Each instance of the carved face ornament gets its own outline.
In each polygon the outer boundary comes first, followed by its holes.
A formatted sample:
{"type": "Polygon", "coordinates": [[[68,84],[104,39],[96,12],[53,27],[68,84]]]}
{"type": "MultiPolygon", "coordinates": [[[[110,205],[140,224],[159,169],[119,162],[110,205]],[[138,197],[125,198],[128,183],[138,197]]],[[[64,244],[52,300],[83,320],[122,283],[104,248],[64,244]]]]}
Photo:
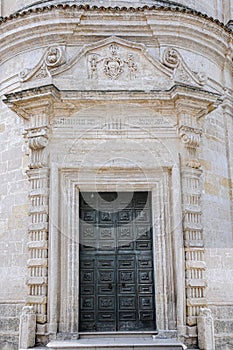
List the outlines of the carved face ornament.
{"type": "Polygon", "coordinates": [[[56,67],[54,66],[58,65],[61,60],[62,54],[61,50],[57,47],[50,47],[45,58],[45,62],[47,66],[52,67],[56,67]]]}
{"type": "Polygon", "coordinates": [[[179,64],[180,60],[178,52],[174,49],[173,48],[169,48],[165,50],[164,53],[163,61],[166,66],[173,69],[177,67],[179,64]]]}

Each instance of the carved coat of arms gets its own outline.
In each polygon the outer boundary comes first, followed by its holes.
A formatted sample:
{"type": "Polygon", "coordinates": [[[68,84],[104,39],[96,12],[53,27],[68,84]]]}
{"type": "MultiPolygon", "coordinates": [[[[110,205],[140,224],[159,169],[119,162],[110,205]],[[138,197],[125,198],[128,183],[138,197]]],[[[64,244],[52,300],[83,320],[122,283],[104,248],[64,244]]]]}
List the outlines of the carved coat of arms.
{"type": "Polygon", "coordinates": [[[133,54],[129,53],[127,58],[120,57],[119,51],[119,47],[116,43],[112,43],[109,48],[111,54],[106,57],[101,57],[99,54],[95,53],[89,56],[88,62],[89,66],[89,77],[92,79],[97,79],[101,70],[105,77],[114,80],[118,79],[122,73],[127,70],[129,79],[136,78],[136,73],[138,69],[137,64],[135,63],[133,54]]]}

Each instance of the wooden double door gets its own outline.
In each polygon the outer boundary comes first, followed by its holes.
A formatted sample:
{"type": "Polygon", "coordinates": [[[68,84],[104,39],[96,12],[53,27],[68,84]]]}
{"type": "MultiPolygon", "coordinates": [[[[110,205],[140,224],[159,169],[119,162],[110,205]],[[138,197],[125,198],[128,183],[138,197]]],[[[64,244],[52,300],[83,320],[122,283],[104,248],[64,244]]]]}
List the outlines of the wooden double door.
{"type": "Polygon", "coordinates": [[[80,195],[80,272],[79,331],[86,332],[131,331],[146,331],[155,330],[154,274],[153,269],[153,250],[151,214],[151,205],[150,192],[100,192],[96,193],[86,192],[80,195]]]}

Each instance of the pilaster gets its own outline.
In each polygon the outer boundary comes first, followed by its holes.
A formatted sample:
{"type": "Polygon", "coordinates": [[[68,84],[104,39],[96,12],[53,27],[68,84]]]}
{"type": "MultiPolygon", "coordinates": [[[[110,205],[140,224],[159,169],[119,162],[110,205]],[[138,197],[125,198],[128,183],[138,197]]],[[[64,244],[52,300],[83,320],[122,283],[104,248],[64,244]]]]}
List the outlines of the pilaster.
{"type": "Polygon", "coordinates": [[[36,322],[36,331],[37,341],[42,343],[46,342],[48,332],[47,328],[48,316],[47,308],[48,296],[48,250],[49,228],[49,197],[50,177],[49,150],[50,128],[50,119],[54,111],[54,104],[58,91],[52,85],[39,89],[31,90],[27,90],[13,94],[4,101],[15,111],[29,122],[24,134],[25,141],[28,147],[29,160],[27,174],[29,182],[29,200],[30,198],[29,216],[30,220],[28,230],[28,251],[29,257],[27,262],[28,272],[28,277],[26,282],[28,289],[28,294],[26,298],[26,307],[30,307],[35,316],[36,322]]]}
{"type": "Polygon", "coordinates": [[[28,289],[28,296],[26,300],[26,304],[34,307],[36,314],[36,319],[38,324],[45,324],[47,321],[47,310],[48,268],[48,231],[49,209],[49,171],[48,146],[49,131],[48,114],[47,105],[44,108],[34,109],[33,114],[30,118],[30,126],[26,131],[26,136],[30,152],[29,169],[27,173],[30,185],[30,189],[29,196],[31,203],[29,211],[30,221],[28,232],[29,236],[28,243],[29,258],[28,263],[28,277],[27,281],[28,289]]]}
{"type": "Polygon", "coordinates": [[[202,174],[201,165],[198,158],[198,150],[201,140],[202,131],[195,113],[195,109],[188,108],[188,104],[179,104],[178,109],[179,121],[178,132],[183,145],[181,149],[181,154],[180,158],[181,164],[182,200],[183,234],[185,257],[186,311],[186,323],[189,335],[196,336],[197,332],[196,328],[198,315],[201,307],[205,307],[206,303],[206,291],[207,283],[205,275],[206,263],[205,265],[202,218],[201,198],[202,188],[202,174]]]}

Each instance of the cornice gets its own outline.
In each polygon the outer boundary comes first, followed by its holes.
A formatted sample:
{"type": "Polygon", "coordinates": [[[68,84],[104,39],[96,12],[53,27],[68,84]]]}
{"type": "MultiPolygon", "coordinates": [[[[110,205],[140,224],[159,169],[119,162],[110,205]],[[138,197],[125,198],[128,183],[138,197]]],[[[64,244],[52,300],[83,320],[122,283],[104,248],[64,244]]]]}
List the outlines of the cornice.
{"type": "Polygon", "coordinates": [[[52,100],[56,103],[58,110],[62,105],[64,106],[67,102],[72,103],[74,109],[83,103],[89,103],[92,101],[113,101],[117,102],[122,101],[127,101],[140,103],[144,103],[146,101],[162,108],[164,101],[168,102],[182,110],[188,110],[196,115],[196,117],[201,118],[218,107],[222,102],[221,95],[205,90],[201,88],[193,87],[183,84],[177,84],[168,90],[151,90],[149,93],[142,90],[129,91],[129,90],[102,91],[86,90],[60,90],[53,84],[43,86],[24,90],[8,94],[5,94],[4,103],[19,115],[26,119],[30,119],[30,111],[40,109],[48,105],[52,100]]]}
{"type": "Polygon", "coordinates": [[[67,2],[58,2],[54,4],[43,5],[43,2],[38,2],[38,5],[32,6],[27,7],[16,12],[6,17],[0,17],[0,25],[7,22],[33,14],[57,10],[81,10],[89,12],[99,11],[102,12],[118,13],[122,12],[131,13],[136,12],[159,11],[166,11],[174,13],[174,12],[186,14],[199,17],[200,18],[205,19],[223,28],[227,33],[232,33],[232,29],[230,25],[226,25],[218,20],[203,13],[177,3],[169,3],[163,0],[157,1],[157,3],[153,5],[133,6],[117,6],[113,7],[111,6],[83,4],[70,2],[67,0],[67,2]]]}

